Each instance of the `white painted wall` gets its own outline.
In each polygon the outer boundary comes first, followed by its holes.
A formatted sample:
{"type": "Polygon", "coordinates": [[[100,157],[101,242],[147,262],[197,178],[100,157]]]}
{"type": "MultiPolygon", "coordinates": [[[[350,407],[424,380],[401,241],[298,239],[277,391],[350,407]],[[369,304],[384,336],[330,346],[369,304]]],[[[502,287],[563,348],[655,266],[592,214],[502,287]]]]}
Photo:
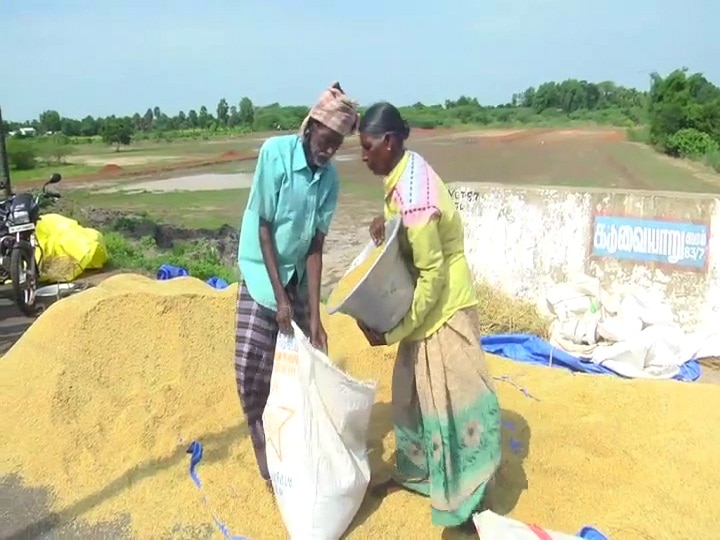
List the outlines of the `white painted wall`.
{"type": "Polygon", "coordinates": [[[465,223],[465,248],[471,267],[477,278],[485,280],[509,294],[530,300],[544,310],[546,291],[552,284],[572,279],[582,273],[597,277],[609,293],[619,292],[624,286],[639,287],[670,303],[680,324],[689,330],[711,317],[720,318],[720,235],[713,235],[712,231],[720,231],[720,200],[706,196],[684,196],[676,194],[625,192],[610,193],[590,190],[583,192],[552,188],[509,188],[500,184],[449,184],[465,223]],[[684,213],[688,218],[710,220],[710,232],[707,271],[679,270],[650,263],[620,262],[613,259],[591,259],[593,211],[635,214],[651,220],[658,208],[684,213]]]}

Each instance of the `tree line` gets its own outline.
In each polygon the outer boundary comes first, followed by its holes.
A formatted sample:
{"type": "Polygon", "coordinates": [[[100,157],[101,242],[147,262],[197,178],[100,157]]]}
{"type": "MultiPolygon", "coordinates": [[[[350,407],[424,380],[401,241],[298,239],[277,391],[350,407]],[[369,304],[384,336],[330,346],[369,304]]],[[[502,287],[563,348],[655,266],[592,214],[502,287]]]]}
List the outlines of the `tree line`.
{"type": "MultiPolygon", "coordinates": [[[[649,92],[627,87],[608,81],[596,83],[571,78],[560,82],[549,81],[514,94],[508,103],[492,106],[482,105],[477,98],[465,96],[439,104],[429,105],[420,102],[400,108],[411,127],[429,129],[444,127],[508,125],[550,125],[576,121],[627,127],[634,138],[653,144],[657,149],[671,155],[707,159],[717,153],[720,142],[720,89],[700,74],[688,74],[687,69],[677,69],[664,78],[653,73],[649,92]]],[[[100,139],[119,148],[135,139],[209,138],[217,133],[282,131],[297,129],[308,111],[307,106],[284,106],[277,103],[263,106],[255,106],[249,97],[243,97],[235,104],[221,98],[213,111],[204,106],[170,115],[156,106],[130,116],[86,117],[79,119],[64,117],[56,110],[47,110],[34,120],[22,122],[8,122],[5,128],[9,133],[25,126],[33,128],[38,135],[51,134],[56,143],[45,151],[61,160],[70,143],[90,142],[100,139]]]]}
{"type": "MultiPolygon", "coordinates": [[[[560,82],[547,82],[514,95],[508,103],[494,106],[483,105],[475,98],[464,96],[440,104],[428,105],[420,102],[401,108],[411,126],[428,129],[471,124],[484,125],[499,123],[536,123],[542,119],[538,115],[544,115],[545,120],[559,120],[564,116],[573,119],[585,119],[586,113],[597,112],[595,120],[630,125],[639,122],[647,93],[617,85],[611,82],[594,83],[572,79],[560,82]]],[[[133,135],[182,131],[190,132],[215,131],[255,131],[290,130],[298,128],[308,110],[307,106],[286,106],[276,103],[258,107],[246,96],[234,104],[230,104],[226,98],[221,98],[212,112],[206,105],[169,115],[158,106],[149,108],[143,113],[138,112],[131,116],[86,117],[79,119],[64,117],[56,110],[46,110],[36,119],[20,122],[8,122],[6,129],[13,132],[23,127],[33,127],[38,134],[61,133],[69,137],[101,137],[109,124],[118,132],[117,125],[124,126],[125,132],[133,135]]]]}

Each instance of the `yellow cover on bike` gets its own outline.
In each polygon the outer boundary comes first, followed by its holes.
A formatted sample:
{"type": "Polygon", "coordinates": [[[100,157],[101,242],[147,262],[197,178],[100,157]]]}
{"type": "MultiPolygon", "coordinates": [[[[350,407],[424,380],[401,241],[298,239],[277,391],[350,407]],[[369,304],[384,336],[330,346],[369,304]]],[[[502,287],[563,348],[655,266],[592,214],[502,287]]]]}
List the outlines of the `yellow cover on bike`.
{"type": "Polygon", "coordinates": [[[40,281],[45,282],[51,282],[72,281],[81,275],[85,270],[102,268],[107,261],[107,251],[104,239],[101,233],[94,229],[81,226],[76,220],[57,214],[43,214],[37,225],[36,234],[39,245],[43,252],[40,281]]]}

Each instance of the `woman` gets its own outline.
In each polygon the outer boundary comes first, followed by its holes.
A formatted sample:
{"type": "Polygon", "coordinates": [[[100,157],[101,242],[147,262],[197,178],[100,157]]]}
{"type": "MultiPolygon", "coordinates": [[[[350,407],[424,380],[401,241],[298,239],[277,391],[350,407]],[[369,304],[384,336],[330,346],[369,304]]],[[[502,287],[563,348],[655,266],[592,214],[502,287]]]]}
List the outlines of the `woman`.
{"type": "Polygon", "coordinates": [[[394,421],[397,445],[395,479],[399,485],[430,497],[433,524],[448,527],[466,525],[482,502],[488,484],[499,466],[501,454],[499,405],[480,343],[480,333],[474,282],[464,253],[463,226],[446,187],[431,167],[419,154],[405,149],[404,142],[409,137],[409,127],[395,107],[388,103],[378,103],[369,108],[360,122],[359,131],[363,161],[375,175],[384,177],[384,217],[376,218],[370,228],[372,239],[379,244],[384,240],[384,220],[401,215],[400,249],[417,281],[412,304],[402,321],[387,333],[381,334],[361,324],[361,329],[372,346],[399,344],[392,384],[394,421]]]}
{"type": "Polygon", "coordinates": [[[355,130],[358,119],[356,103],[347,98],[339,84],[335,83],[323,93],[302,124],[300,133],[269,138],[261,146],[248,201],[241,225],[238,261],[242,276],[237,299],[235,367],[238,394],[246,417],[260,473],[270,486],[265,451],[265,438],[262,417],[269,393],[277,331],[291,333],[291,319],[306,333],[315,347],[326,350],[328,341],[320,319],[320,292],[323,244],[336,208],[338,196],[338,175],[331,160],[346,136],[355,130]]]}

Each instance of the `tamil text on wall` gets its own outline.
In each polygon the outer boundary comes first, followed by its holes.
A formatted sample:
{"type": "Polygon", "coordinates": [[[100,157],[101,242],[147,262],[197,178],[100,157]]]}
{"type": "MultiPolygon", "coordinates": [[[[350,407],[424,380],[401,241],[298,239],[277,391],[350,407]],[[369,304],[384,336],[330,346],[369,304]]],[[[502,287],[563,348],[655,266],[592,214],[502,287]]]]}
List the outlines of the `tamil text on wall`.
{"type": "Polygon", "coordinates": [[[705,269],[707,260],[709,233],[707,224],[665,220],[636,218],[619,216],[597,215],[593,219],[592,257],[608,257],[622,260],[664,264],[680,268],[705,269]]]}

